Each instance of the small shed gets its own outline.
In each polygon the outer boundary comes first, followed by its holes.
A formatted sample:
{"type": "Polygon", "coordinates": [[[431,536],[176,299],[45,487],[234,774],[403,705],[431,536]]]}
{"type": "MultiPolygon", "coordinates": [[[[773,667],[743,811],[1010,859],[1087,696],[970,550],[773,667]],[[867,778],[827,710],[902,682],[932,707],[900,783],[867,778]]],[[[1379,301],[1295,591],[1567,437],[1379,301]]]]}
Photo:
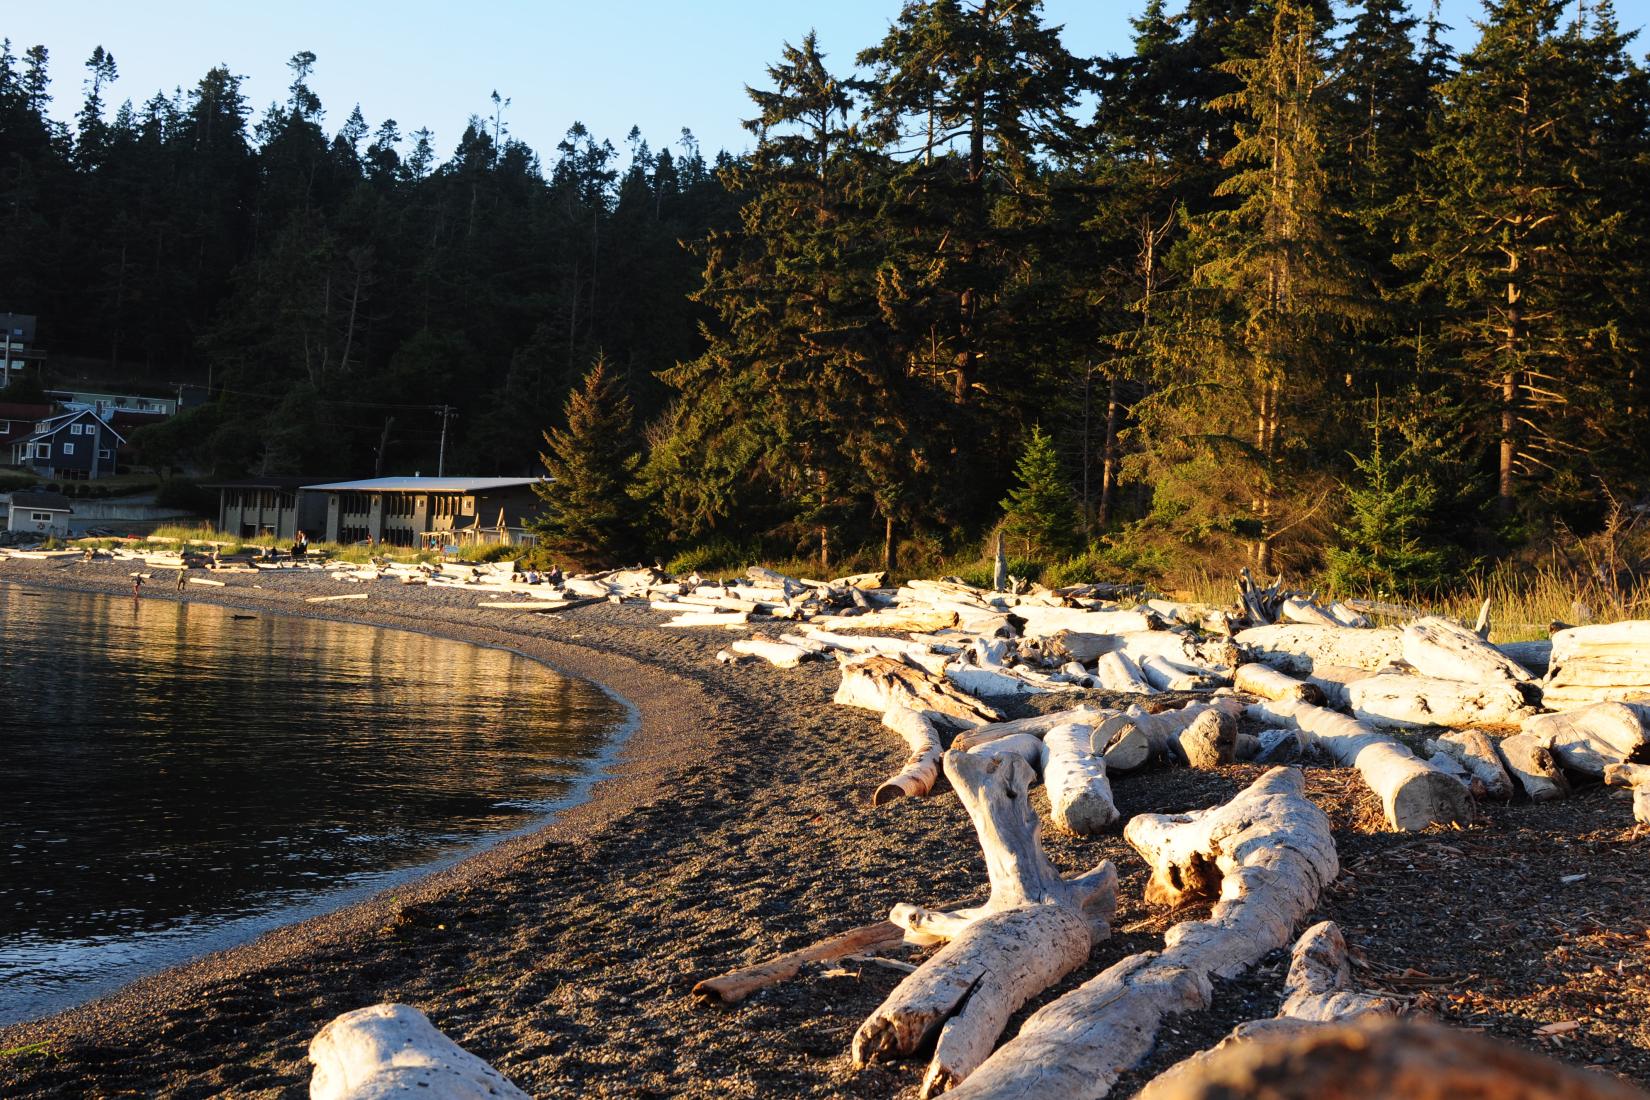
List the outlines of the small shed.
{"type": "Polygon", "coordinates": [[[43,536],[68,534],[67,518],[73,510],[67,497],[58,492],[29,490],[22,490],[11,493],[8,510],[7,530],[43,536]]]}

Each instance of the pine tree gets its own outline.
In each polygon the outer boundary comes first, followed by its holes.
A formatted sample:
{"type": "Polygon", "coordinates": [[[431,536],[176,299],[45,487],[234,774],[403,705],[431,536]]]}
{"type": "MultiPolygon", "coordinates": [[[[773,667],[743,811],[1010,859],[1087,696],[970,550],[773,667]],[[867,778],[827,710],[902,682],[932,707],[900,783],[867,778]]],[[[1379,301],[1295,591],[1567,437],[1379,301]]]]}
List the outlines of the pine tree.
{"type": "Polygon", "coordinates": [[[1443,343],[1459,392],[1475,404],[1480,434],[1496,448],[1496,502],[1501,518],[1511,518],[1519,502],[1543,492],[1553,505],[1568,505],[1596,491],[1596,476],[1637,480],[1642,476],[1644,431],[1629,423],[1642,383],[1635,381],[1635,296],[1642,281],[1645,225],[1624,198],[1642,191],[1635,160],[1643,156],[1646,113],[1643,75],[1628,57],[1608,3],[1590,5],[1588,16],[1564,26],[1568,5],[1559,0],[1491,0],[1481,39],[1442,90],[1443,104],[1425,160],[1424,199],[1407,258],[1420,272],[1421,291],[1435,293],[1444,306],[1443,343]]]}
{"type": "Polygon", "coordinates": [[[1395,456],[1388,451],[1378,402],[1368,454],[1351,455],[1358,479],[1343,486],[1348,520],[1337,528],[1340,543],[1327,552],[1328,580],[1337,591],[1353,593],[1393,593],[1407,595],[1434,589],[1443,578],[1448,560],[1447,550],[1428,537],[1432,514],[1440,499],[1439,489],[1424,469],[1414,446],[1407,446],[1395,456]]]}
{"type": "Polygon", "coordinates": [[[1235,113],[1237,143],[1224,161],[1229,173],[1216,191],[1236,204],[1191,220],[1188,247],[1192,282],[1176,295],[1172,313],[1153,336],[1160,389],[1140,406],[1145,462],[1154,479],[1154,510],[1184,536],[1195,539],[1221,530],[1249,543],[1251,564],[1260,572],[1271,572],[1277,540],[1320,509],[1327,495],[1320,482],[1326,385],[1334,355],[1345,353],[1342,336],[1370,314],[1364,289],[1351,277],[1326,200],[1327,181],[1321,158],[1322,31],[1311,5],[1295,0],[1276,0],[1267,37],[1255,56],[1226,63],[1243,88],[1215,104],[1235,113]]]}
{"type": "Polygon", "coordinates": [[[636,551],[635,506],[628,493],[639,461],[633,425],[633,405],[599,357],[578,389],[569,394],[565,410],[566,426],[543,433],[548,450],[540,456],[549,480],[534,486],[544,508],[532,524],[541,546],[585,564],[621,561],[636,551]]]}
{"type": "Polygon", "coordinates": [[[1076,505],[1069,483],[1063,474],[1052,439],[1035,425],[1027,439],[1015,472],[1016,486],[1001,503],[1004,514],[1002,529],[1006,538],[1018,540],[1026,558],[1046,558],[1071,551],[1077,524],[1076,505]]]}

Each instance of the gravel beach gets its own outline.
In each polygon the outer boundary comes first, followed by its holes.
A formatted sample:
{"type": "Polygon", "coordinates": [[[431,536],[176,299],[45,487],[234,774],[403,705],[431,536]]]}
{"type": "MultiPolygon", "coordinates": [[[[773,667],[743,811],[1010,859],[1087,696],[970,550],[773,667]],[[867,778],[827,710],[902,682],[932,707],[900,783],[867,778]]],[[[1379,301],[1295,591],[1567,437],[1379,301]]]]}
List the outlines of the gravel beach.
{"type": "MultiPolygon", "coordinates": [[[[984,868],[968,821],[953,796],[870,807],[870,792],[904,760],[905,747],[869,713],[830,704],[838,676],[829,662],[790,671],[715,663],[727,631],[660,629],[663,617],[640,607],[599,604],[547,616],[476,609],[473,592],[378,583],[368,589],[298,572],[226,576],[226,588],[188,588],[186,598],[253,611],[345,620],[506,647],[612,689],[635,707],[640,721],[591,797],[536,833],[511,840],[421,881],[150,978],[58,1016],[0,1030],[0,1097],[307,1096],[307,1042],[334,1015],[382,1000],[414,1004],[457,1041],[537,1096],[915,1097],[921,1061],[854,1069],[845,1056],[853,1031],[902,976],[892,968],[861,962],[816,967],[731,1009],[700,1005],[688,993],[693,982],[882,918],[894,902],[944,903],[984,896],[984,868]],[[369,599],[316,605],[304,597],[364,592],[369,599]]],[[[1650,837],[1636,836],[1625,793],[1587,786],[1565,803],[1480,805],[1473,826],[1418,835],[1379,832],[1379,810],[1353,773],[1309,768],[1308,792],[1333,819],[1343,872],[1313,917],[1341,921],[1363,986],[1402,995],[1416,1009],[1645,1084],[1650,1077],[1650,837]],[[1580,1026],[1542,1035],[1544,1025],[1572,1021],[1580,1026]]],[[[1082,840],[1044,833],[1052,860],[1069,873],[1110,857],[1122,876],[1117,933],[1032,1009],[1131,953],[1160,946],[1164,928],[1200,913],[1154,909],[1140,902],[1146,867],[1118,835],[1082,840]]],[[[1216,1041],[1237,1022],[1277,1011],[1286,956],[1281,951],[1240,981],[1218,983],[1214,1011],[1172,1020],[1150,1062],[1119,1084],[1124,1096],[1165,1066],[1216,1041]]],[[[1262,770],[1240,765],[1122,777],[1114,785],[1122,814],[1194,809],[1226,800],[1262,770]]],[[[130,563],[0,562],[0,582],[126,595],[130,563]]],[[[1073,704],[1068,695],[1022,702],[1020,712],[1073,704]]],[[[157,583],[144,599],[177,598],[157,583]]]]}

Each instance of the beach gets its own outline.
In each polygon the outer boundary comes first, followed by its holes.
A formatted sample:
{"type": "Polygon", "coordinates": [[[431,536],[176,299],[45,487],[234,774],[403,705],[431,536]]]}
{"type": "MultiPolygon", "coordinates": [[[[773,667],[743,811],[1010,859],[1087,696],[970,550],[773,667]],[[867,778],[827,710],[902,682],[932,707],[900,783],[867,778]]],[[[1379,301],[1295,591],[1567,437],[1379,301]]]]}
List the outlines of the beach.
{"type": "MultiPolygon", "coordinates": [[[[638,720],[587,800],[547,825],[418,882],[153,977],[67,1013],[0,1031],[0,1096],[138,1095],[292,1097],[308,1094],[308,1040],[335,1015],[382,1000],[414,1004],[451,1037],[536,1096],[915,1096],[922,1060],[855,1068],[846,1057],[852,1032],[902,977],[896,969],[859,960],[815,967],[732,1008],[702,1005],[689,994],[694,981],[881,919],[894,903],[948,904],[984,896],[984,868],[969,820],[950,795],[870,807],[870,792],[899,766],[906,749],[871,713],[830,704],[839,676],[830,661],[786,671],[714,661],[731,636],[722,629],[669,630],[645,607],[599,604],[543,615],[476,609],[476,594],[449,587],[341,584],[318,572],[228,575],[225,588],[188,588],[183,597],[249,611],[351,621],[509,648],[607,688],[634,706],[638,720]],[[305,597],[366,591],[368,599],[313,605],[305,597]]],[[[1474,825],[1420,835],[1380,832],[1380,810],[1352,771],[1309,768],[1307,790],[1334,822],[1343,872],[1312,917],[1339,920],[1354,949],[1358,982],[1404,997],[1412,1008],[1642,1083],[1650,1082],[1650,862],[1622,794],[1594,786],[1559,804],[1480,804],[1474,825]],[[1544,1026],[1572,1020],[1578,1027],[1542,1035],[1544,1026]]],[[[1027,1007],[1033,1010],[1130,953],[1160,947],[1164,928],[1198,914],[1142,904],[1146,865],[1117,834],[1082,840],[1044,830],[1049,857],[1068,874],[1112,858],[1122,881],[1116,930],[1081,969],[1027,1007]]],[[[1213,1011],[1174,1018],[1149,1062],[1119,1083],[1118,1096],[1245,1021],[1277,1011],[1286,951],[1241,978],[1217,984],[1213,1011]]],[[[1238,765],[1122,776],[1114,786],[1122,815],[1206,807],[1228,799],[1264,769],[1238,765]]],[[[0,563],[0,583],[128,594],[130,564],[10,560],[0,563]]],[[[1017,700],[1021,713],[1071,704],[1065,695],[1017,700]]],[[[169,585],[153,584],[142,599],[177,599],[169,585]]]]}

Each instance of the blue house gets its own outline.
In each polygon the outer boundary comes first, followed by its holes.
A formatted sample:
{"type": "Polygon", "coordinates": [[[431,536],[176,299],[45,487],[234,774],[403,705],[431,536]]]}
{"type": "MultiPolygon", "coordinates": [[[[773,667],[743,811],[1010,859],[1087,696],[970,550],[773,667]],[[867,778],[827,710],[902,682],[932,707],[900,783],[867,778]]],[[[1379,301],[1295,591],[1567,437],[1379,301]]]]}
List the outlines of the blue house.
{"type": "Polygon", "coordinates": [[[65,480],[91,480],[117,473],[117,449],[127,441],[92,410],[82,410],[62,414],[37,422],[32,433],[12,443],[12,462],[44,477],[65,480]]]}

